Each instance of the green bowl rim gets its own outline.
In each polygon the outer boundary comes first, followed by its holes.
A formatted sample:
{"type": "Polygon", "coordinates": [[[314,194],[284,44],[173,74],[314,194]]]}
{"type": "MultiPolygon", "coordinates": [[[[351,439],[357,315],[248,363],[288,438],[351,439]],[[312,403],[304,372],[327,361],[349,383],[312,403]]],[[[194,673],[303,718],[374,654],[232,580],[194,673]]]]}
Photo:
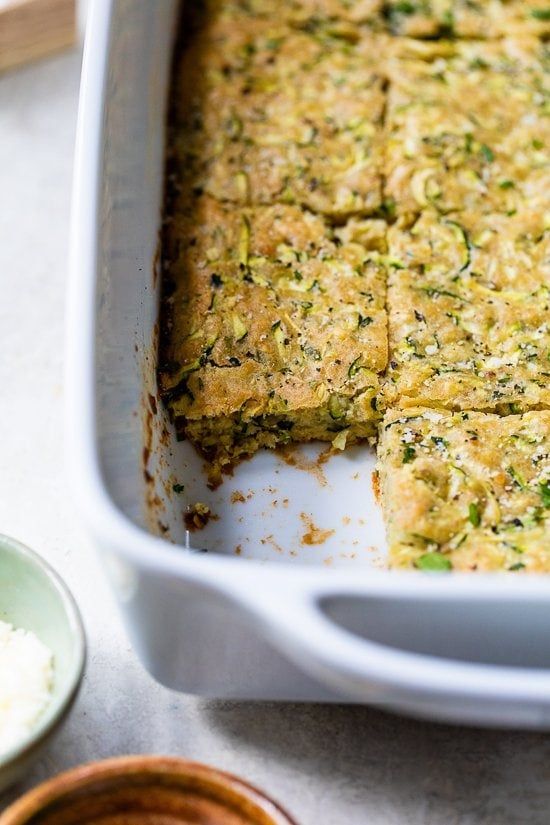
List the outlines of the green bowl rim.
{"type": "Polygon", "coordinates": [[[42,571],[60,598],[73,641],[75,655],[73,665],[60,696],[51,704],[37,724],[20,742],[0,755],[0,771],[23,758],[49,736],[71,706],[75,699],[83,677],[86,658],[86,639],[84,627],[79,608],[73,595],[61,577],[50,564],[37,553],[19,541],[7,535],[0,534],[0,552],[5,549],[23,557],[42,571]]]}

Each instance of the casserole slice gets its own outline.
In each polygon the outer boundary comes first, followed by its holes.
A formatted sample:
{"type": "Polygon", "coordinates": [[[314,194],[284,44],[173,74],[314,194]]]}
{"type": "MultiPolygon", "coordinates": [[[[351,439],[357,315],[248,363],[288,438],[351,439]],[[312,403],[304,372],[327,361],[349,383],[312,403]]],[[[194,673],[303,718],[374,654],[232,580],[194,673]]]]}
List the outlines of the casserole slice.
{"type": "Polygon", "coordinates": [[[387,365],[387,330],[385,304],[384,222],[364,220],[335,230],[321,217],[288,205],[248,208],[222,204],[205,195],[186,202],[178,202],[167,223],[164,267],[171,285],[165,293],[161,326],[165,333],[161,349],[160,387],[180,434],[188,437],[210,460],[210,482],[219,483],[222,470],[261,447],[315,439],[333,442],[338,448],[376,434],[379,375],[387,365]]]}
{"type": "Polygon", "coordinates": [[[387,105],[385,171],[387,196],[393,200],[397,216],[414,215],[431,206],[446,214],[451,211],[508,213],[521,210],[546,209],[550,178],[547,148],[550,142],[548,51],[546,44],[536,39],[508,40],[493,42],[440,41],[427,43],[396,38],[389,43],[388,75],[390,80],[387,105]]]}
{"type": "Polygon", "coordinates": [[[474,409],[505,413],[550,406],[550,240],[544,215],[532,212],[522,215],[444,215],[427,209],[409,229],[390,227],[388,234],[390,270],[388,288],[390,355],[386,392],[388,402],[404,406],[424,405],[459,410],[474,409]]]}
{"type": "Polygon", "coordinates": [[[245,204],[295,203],[340,220],[352,214],[375,214],[381,207],[382,143],[382,121],[385,101],[384,80],[379,63],[380,47],[374,35],[353,28],[351,37],[341,35],[335,27],[316,22],[302,30],[274,20],[220,14],[207,19],[191,42],[182,42],[176,60],[172,97],[172,126],[170,144],[171,167],[182,185],[205,192],[222,201],[245,204]]]}
{"type": "Polygon", "coordinates": [[[381,428],[378,458],[391,564],[394,568],[418,568],[427,570],[498,571],[550,572],[550,411],[545,411],[500,417],[489,414],[466,412],[454,413],[420,408],[388,411],[381,428]]]}

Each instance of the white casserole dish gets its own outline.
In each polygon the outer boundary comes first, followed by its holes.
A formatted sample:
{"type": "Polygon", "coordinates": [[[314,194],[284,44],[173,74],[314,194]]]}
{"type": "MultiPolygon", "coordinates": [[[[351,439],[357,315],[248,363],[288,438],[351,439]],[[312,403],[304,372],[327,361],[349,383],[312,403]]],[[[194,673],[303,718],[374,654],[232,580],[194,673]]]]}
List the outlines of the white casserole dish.
{"type": "Polygon", "coordinates": [[[154,378],[159,282],[156,260],[162,194],[165,105],[177,0],[95,0],[91,8],[84,64],[75,178],[68,341],[68,457],[73,488],[114,586],[129,634],[144,664],[157,679],[172,689],[214,697],[360,701],[430,718],[490,725],[550,728],[550,577],[397,574],[383,570],[384,543],[381,517],[370,485],[374,459],[368,448],[356,449],[309,473],[265,452],[242,466],[215,494],[207,490],[199,461],[188,444],[175,444],[156,395],[154,378]],[[205,500],[220,518],[190,539],[210,553],[191,551],[182,518],[184,505],[205,500]],[[310,524],[332,532],[321,545],[306,543],[320,538],[310,524]],[[174,493],[173,483],[186,485],[183,493],[174,493]],[[239,490],[246,502],[230,499],[239,490]]]}

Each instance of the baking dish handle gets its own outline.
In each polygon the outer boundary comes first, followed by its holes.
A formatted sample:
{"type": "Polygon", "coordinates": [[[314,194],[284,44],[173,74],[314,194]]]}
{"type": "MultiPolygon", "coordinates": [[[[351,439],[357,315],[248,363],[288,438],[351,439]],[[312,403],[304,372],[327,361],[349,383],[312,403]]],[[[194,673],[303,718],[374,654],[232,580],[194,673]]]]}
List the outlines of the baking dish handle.
{"type": "MultiPolygon", "coordinates": [[[[270,638],[279,650],[309,675],[347,697],[375,704],[378,699],[388,706],[394,699],[402,708],[407,702],[418,705],[441,697],[447,700],[453,697],[465,707],[471,702],[489,704],[498,715],[498,704],[513,702],[519,708],[526,703],[539,714],[550,715],[550,646],[543,638],[550,639],[550,603],[545,599],[493,602],[490,607],[494,616],[502,617],[502,627],[497,621],[483,639],[485,602],[475,599],[464,607],[464,603],[455,603],[454,629],[458,626],[465,610],[471,612],[471,622],[465,621],[465,633],[470,634],[480,627],[482,635],[477,644],[469,645],[475,652],[469,660],[464,650],[464,633],[462,647],[457,657],[455,642],[449,640],[448,647],[456,658],[452,658],[439,648],[435,653],[422,643],[426,623],[421,621],[416,635],[418,647],[400,644],[400,632],[393,640],[387,626],[383,641],[368,637],[368,612],[359,631],[351,629],[330,614],[330,604],[355,601],[356,611],[369,610],[369,598],[364,591],[353,594],[315,593],[287,586],[283,602],[278,591],[274,596],[250,588],[239,593],[239,600],[264,623],[270,638]],[[501,643],[509,625],[517,631],[513,652],[504,650],[501,643]],[[522,665],[522,644],[526,652],[525,661],[529,666],[522,665]],[[535,611],[527,617],[526,610],[535,611]]],[[[400,602],[392,603],[386,598],[386,606],[394,616],[402,609],[400,602]]],[[[439,602],[440,615],[453,608],[451,600],[439,602]]],[[[413,638],[415,619],[405,618],[413,638]]],[[[381,603],[375,596],[372,603],[381,603]]]]}

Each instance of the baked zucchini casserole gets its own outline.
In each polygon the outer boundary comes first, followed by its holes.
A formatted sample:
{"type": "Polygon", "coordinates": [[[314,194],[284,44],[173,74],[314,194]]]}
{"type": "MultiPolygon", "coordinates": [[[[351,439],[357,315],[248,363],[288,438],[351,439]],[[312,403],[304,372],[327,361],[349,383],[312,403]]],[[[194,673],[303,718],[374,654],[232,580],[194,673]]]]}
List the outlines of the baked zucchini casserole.
{"type": "Polygon", "coordinates": [[[180,438],[188,438],[206,458],[210,485],[216,486],[235,463],[262,448],[313,440],[330,442],[336,450],[366,439],[378,443],[378,465],[392,566],[404,569],[550,571],[550,102],[548,78],[550,7],[539,0],[420,0],[405,3],[376,0],[206,0],[185,3],[174,67],[168,146],[159,376],[160,390],[180,438]]]}

